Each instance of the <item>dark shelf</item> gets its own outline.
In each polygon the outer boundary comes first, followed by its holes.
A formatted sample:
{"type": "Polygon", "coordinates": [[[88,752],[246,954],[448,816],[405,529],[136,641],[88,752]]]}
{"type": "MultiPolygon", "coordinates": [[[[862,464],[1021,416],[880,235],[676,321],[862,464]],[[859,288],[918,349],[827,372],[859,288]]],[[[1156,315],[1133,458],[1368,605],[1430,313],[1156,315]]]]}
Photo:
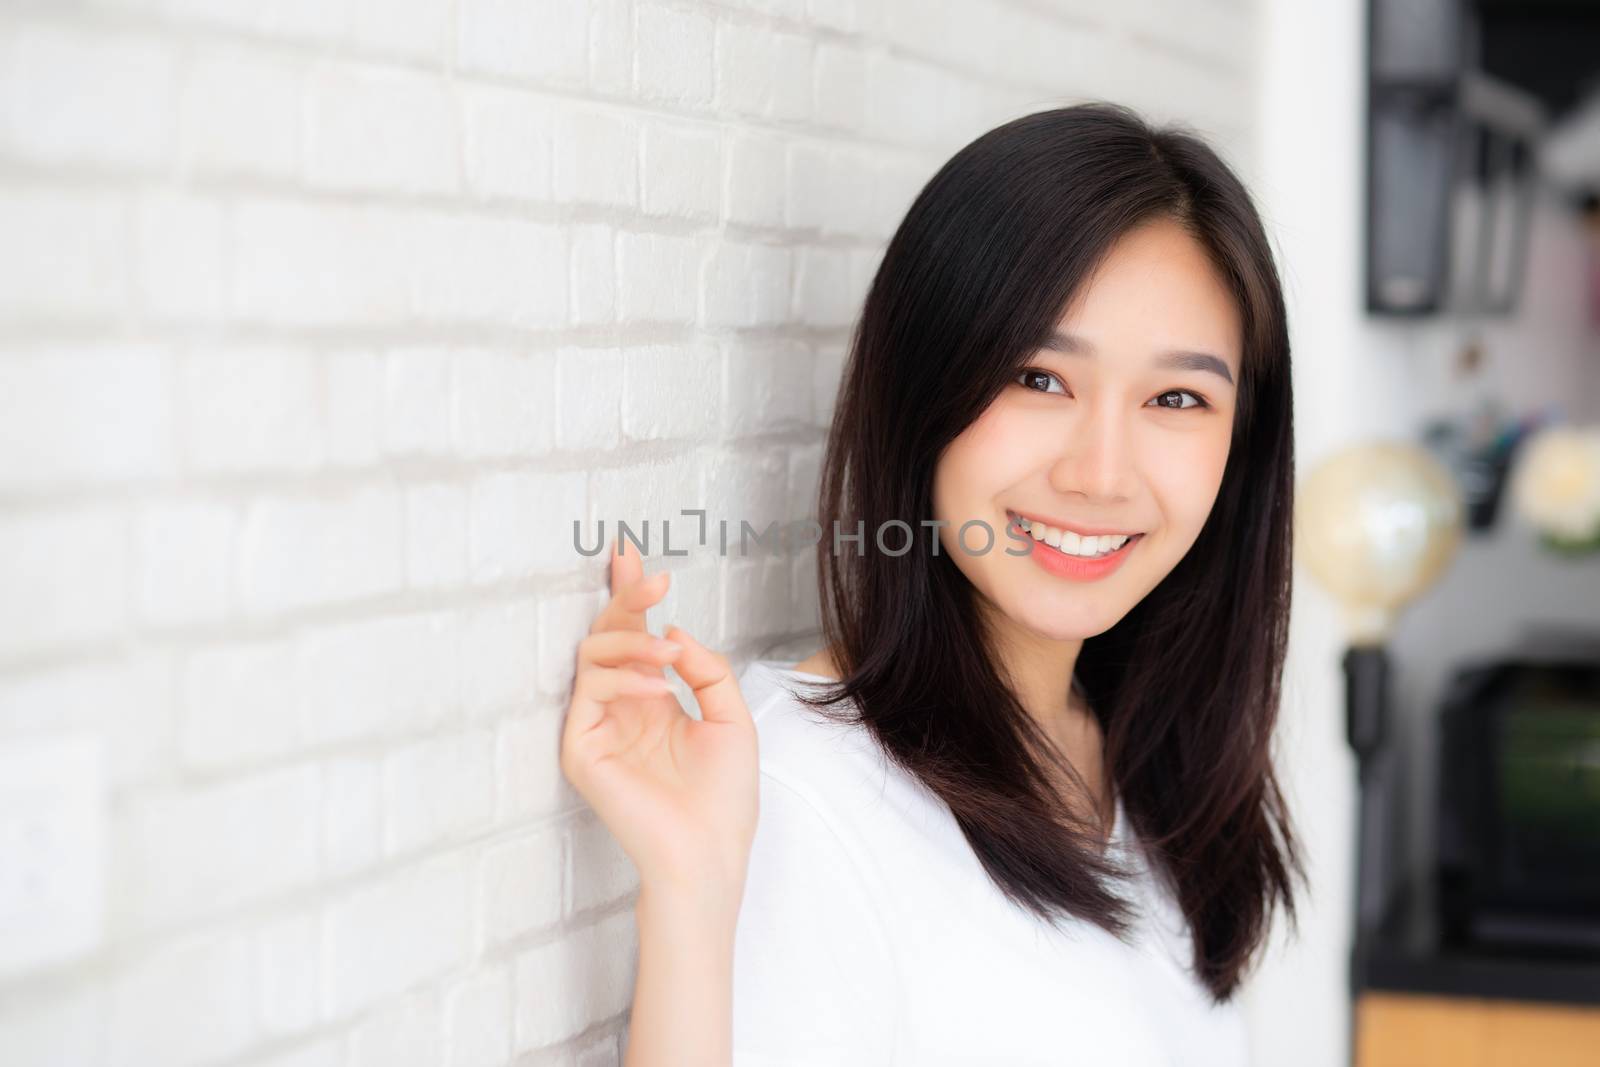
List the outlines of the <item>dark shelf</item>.
{"type": "Polygon", "coordinates": [[[1541,953],[1515,954],[1502,949],[1474,950],[1442,945],[1434,919],[1426,907],[1418,912],[1402,894],[1367,948],[1365,961],[1355,960],[1359,989],[1372,991],[1470,997],[1588,1006],[1600,1005],[1600,956],[1559,956],[1541,953]]]}

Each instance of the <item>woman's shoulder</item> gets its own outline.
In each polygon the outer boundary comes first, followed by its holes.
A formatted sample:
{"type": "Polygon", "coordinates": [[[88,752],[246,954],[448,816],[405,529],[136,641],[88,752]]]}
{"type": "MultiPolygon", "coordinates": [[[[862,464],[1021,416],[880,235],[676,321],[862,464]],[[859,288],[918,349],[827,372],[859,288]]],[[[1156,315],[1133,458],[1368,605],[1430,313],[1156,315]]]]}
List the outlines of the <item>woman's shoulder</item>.
{"type": "Polygon", "coordinates": [[[846,701],[830,706],[827,711],[807,705],[799,696],[816,696],[834,684],[835,679],[801,670],[778,660],[758,659],[749,662],[739,674],[739,685],[756,726],[762,745],[762,757],[802,756],[818,745],[837,745],[847,740],[865,741],[869,737],[865,726],[852,720],[856,709],[852,702],[846,701]]]}
{"type": "Polygon", "coordinates": [[[912,859],[939,869],[951,862],[976,864],[964,837],[945,803],[896,761],[891,759],[867,724],[850,720],[859,707],[849,700],[830,707],[844,722],[802,702],[796,694],[819,694],[831,679],[805,674],[779,661],[753,661],[741,675],[741,687],[756,725],[763,800],[782,793],[790,809],[802,804],[810,813],[805,820],[772,820],[766,830],[777,836],[795,836],[794,827],[804,825],[838,838],[861,865],[882,871],[885,878],[899,880],[912,868],[912,859]]]}
{"type": "Polygon", "coordinates": [[[819,797],[840,798],[870,783],[880,787],[887,763],[866,725],[850,720],[856,708],[848,701],[833,705],[826,711],[806,705],[799,695],[815,696],[834,680],[775,660],[753,660],[740,673],[740,687],[757,729],[759,761],[762,773],[775,777],[814,801],[819,797]]]}

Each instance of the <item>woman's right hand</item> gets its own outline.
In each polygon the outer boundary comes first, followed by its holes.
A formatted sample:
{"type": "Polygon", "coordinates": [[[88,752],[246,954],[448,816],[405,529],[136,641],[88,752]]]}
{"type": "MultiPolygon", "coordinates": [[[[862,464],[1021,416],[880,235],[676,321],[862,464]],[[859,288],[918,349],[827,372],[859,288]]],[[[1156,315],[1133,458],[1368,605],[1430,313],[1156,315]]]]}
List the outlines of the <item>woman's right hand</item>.
{"type": "Polygon", "coordinates": [[[620,540],[610,555],[611,599],[579,644],[573,690],[564,725],[560,757],[561,770],[607,826],[637,868],[643,892],[690,898],[737,912],[757,818],[758,790],[757,734],[729,662],[674,625],[659,639],[646,629],[646,610],[666,595],[670,572],[643,577],[643,561],[620,540]],[[670,663],[694,692],[702,717],[697,720],[682,709],[663,672],[670,663]]]}

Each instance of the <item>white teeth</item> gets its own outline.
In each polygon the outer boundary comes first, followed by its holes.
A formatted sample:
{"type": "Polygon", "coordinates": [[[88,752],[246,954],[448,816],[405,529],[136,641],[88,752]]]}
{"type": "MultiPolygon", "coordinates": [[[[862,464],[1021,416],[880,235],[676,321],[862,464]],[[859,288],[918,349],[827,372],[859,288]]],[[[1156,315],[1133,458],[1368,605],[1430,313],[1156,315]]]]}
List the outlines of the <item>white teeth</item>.
{"type": "Polygon", "coordinates": [[[1102,535],[1083,537],[1071,531],[1064,531],[1037,521],[1018,516],[1016,525],[1035,539],[1043,542],[1067,554],[1084,557],[1101,556],[1118,549],[1131,538],[1127,535],[1102,535]]]}

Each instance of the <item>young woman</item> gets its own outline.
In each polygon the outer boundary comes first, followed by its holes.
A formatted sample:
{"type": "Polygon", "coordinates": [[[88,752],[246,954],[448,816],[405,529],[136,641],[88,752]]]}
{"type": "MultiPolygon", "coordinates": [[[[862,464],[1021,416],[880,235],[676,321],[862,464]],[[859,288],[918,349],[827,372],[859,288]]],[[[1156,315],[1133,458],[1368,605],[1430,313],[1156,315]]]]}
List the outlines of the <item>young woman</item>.
{"type": "Polygon", "coordinates": [[[637,864],[639,957],[626,1063],[748,1067],[973,1064],[1236,1065],[1249,1057],[1235,992],[1265,939],[1275,906],[1294,916],[1293,882],[1305,876],[1269,756],[1286,641],[1291,573],[1292,434],[1289,347],[1280,283],[1260,221],[1241,182],[1206,144],[1178,127],[1153,128],[1122,106],[1094,103],[1026,115],[963,148],[921,191],[887,248],[857,324],[828,441],[819,496],[818,580],[824,648],[795,666],[758,658],[741,674],[677,626],[654,638],[644,618],[668,586],[622,543],[611,560],[612,600],[581,644],[561,766],[637,864]],[[681,710],[662,673],[670,664],[695,692],[702,717],[681,710]]]}

